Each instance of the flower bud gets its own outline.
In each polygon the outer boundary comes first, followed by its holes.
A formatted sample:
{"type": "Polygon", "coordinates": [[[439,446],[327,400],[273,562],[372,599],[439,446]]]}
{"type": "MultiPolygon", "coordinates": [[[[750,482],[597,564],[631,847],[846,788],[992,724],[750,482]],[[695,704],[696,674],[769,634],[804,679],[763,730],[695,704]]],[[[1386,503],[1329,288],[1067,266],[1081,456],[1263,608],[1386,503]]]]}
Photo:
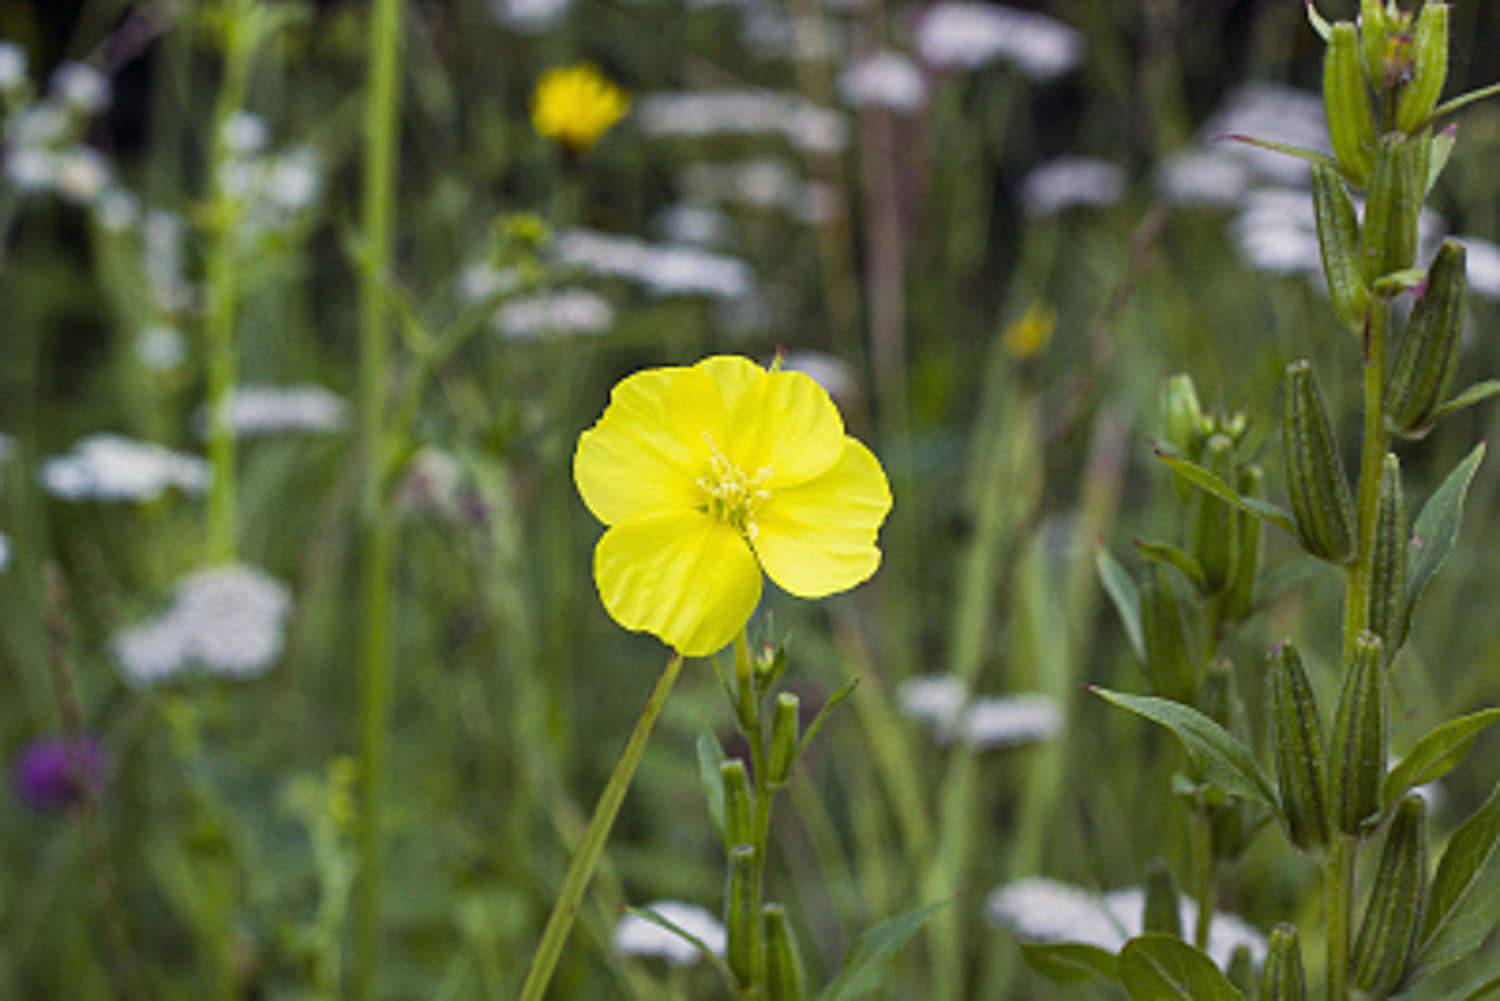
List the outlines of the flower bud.
{"type": "Polygon", "coordinates": [[[1297,931],[1293,925],[1282,923],[1273,930],[1262,972],[1259,1001],[1306,1001],[1306,984],[1297,931]]]}
{"type": "Polygon", "coordinates": [[[1162,860],[1158,859],[1149,864],[1147,877],[1143,921],[1143,931],[1167,934],[1178,938],[1182,937],[1180,898],[1170,870],[1162,860]]]}
{"type": "Polygon", "coordinates": [[[1372,285],[1383,276],[1410,268],[1415,260],[1418,231],[1418,220],[1425,191],[1430,138],[1409,139],[1391,135],[1379,143],[1367,194],[1363,234],[1366,284],[1372,285]]]}
{"type": "Polygon", "coordinates": [[[1273,754],[1275,759],[1281,802],[1291,842],[1303,851],[1325,846],[1328,840],[1327,773],[1321,720],[1314,694],[1296,650],[1289,640],[1277,646],[1271,654],[1269,679],[1273,754]]]}
{"type": "MultiPolygon", "coordinates": [[[[1255,590],[1263,559],[1263,539],[1262,522],[1258,517],[1236,509],[1234,516],[1237,558],[1225,605],[1225,614],[1230,621],[1239,621],[1247,617],[1254,606],[1255,590]]],[[[1258,500],[1265,499],[1265,477],[1263,469],[1258,464],[1248,464],[1240,470],[1237,487],[1241,496],[1258,500]]]]}
{"type": "Polygon", "coordinates": [[[1426,858],[1425,845],[1425,802],[1419,794],[1410,794],[1402,800],[1391,823],[1363,920],[1352,954],[1353,981],[1371,997],[1385,997],[1396,988],[1404,976],[1415,945],[1425,891],[1426,858]]]}
{"type": "Polygon", "coordinates": [[[1366,85],[1358,32],[1351,22],[1339,22],[1332,25],[1325,56],[1323,86],[1325,109],[1332,144],[1339,167],[1354,184],[1364,186],[1369,178],[1374,160],[1376,129],[1366,85]]]}
{"type": "Polygon", "coordinates": [[[746,766],[741,759],[735,758],[723,762],[720,766],[721,778],[724,788],[725,844],[730,851],[737,845],[752,843],[754,839],[752,815],[753,811],[753,794],[750,788],[746,766]]]}
{"type": "Polygon", "coordinates": [[[1310,363],[1300,359],[1286,368],[1283,419],[1283,445],[1286,455],[1288,485],[1299,538],[1304,549],[1316,557],[1335,563],[1345,563],[1353,558],[1355,513],[1351,489],[1337,447],[1327,410],[1310,363]]]}
{"type": "Polygon", "coordinates": [[[1322,263],[1332,305],[1340,321],[1356,334],[1362,334],[1370,304],[1370,293],[1362,277],[1363,257],[1356,214],[1342,177],[1333,168],[1323,164],[1314,164],[1312,168],[1314,209],[1322,263]]]}
{"type": "Polygon", "coordinates": [[[1384,775],[1386,756],[1386,717],[1383,669],[1383,645],[1378,637],[1366,632],[1356,638],[1351,661],[1344,667],[1344,683],[1335,722],[1329,758],[1330,800],[1330,818],[1338,831],[1350,835],[1360,835],[1366,822],[1378,815],[1380,807],[1380,788],[1384,775]]]}
{"type": "Polygon", "coordinates": [[[1178,454],[1196,461],[1199,443],[1205,420],[1192,378],[1186,374],[1176,374],[1167,378],[1162,387],[1160,398],[1160,407],[1165,439],[1178,454]]]}
{"type": "Polygon", "coordinates": [[[761,954],[759,916],[756,912],[756,850],[751,844],[738,844],[729,851],[728,889],[726,895],[727,962],[739,984],[748,985],[759,982],[757,966],[761,954]]]}
{"type": "Polygon", "coordinates": [[[799,699],[795,694],[784,692],[778,695],[771,733],[767,778],[774,787],[786,782],[795,763],[796,751],[799,734],[799,699]]]}
{"type": "MultiPolygon", "coordinates": [[[[1194,502],[1194,515],[1192,552],[1203,572],[1203,590],[1206,595],[1214,595],[1223,591],[1232,579],[1237,561],[1236,545],[1237,539],[1234,529],[1235,511],[1228,503],[1200,490],[1194,502]]],[[[1200,464],[1226,483],[1235,483],[1234,443],[1226,435],[1214,434],[1205,444],[1200,464]]]]}
{"type": "Polygon", "coordinates": [[[1386,657],[1393,658],[1404,641],[1403,629],[1408,546],[1410,537],[1402,488],[1400,464],[1396,455],[1387,453],[1383,463],[1378,498],[1371,569],[1368,614],[1369,630],[1383,641],[1386,657]]]}
{"type": "Polygon", "coordinates": [[[784,906],[769,902],[763,909],[766,956],[766,1001],[803,1001],[807,996],[807,976],[795,935],[787,919],[784,906]]]}
{"type": "Polygon", "coordinates": [[[1385,401],[1386,424],[1391,430],[1405,436],[1418,436],[1430,429],[1436,411],[1444,403],[1456,370],[1467,283],[1466,251],[1463,245],[1450,240],[1443,243],[1429,271],[1426,290],[1415,306],[1396,354],[1385,401]]]}
{"type": "Polygon", "coordinates": [[[1187,621],[1173,581],[1166,568],[1154,564],[1148,571],[1141,593],[1141,624],[1147,662],[1145,666],[1156,695],[1192,705],[1198,686],[1197,667],[1187,621]]]}
{"type": "Polygon", "coordinates": [[[1398,130],[1410,134],[1415,133],[1426,124],[1442,93],[1448,73],[1449,27],[1449,4],[1426,0],[1418,16],[1411,46],[1412,77],[1402,90],[1398,100],[1396,121],[1398,130]]]}

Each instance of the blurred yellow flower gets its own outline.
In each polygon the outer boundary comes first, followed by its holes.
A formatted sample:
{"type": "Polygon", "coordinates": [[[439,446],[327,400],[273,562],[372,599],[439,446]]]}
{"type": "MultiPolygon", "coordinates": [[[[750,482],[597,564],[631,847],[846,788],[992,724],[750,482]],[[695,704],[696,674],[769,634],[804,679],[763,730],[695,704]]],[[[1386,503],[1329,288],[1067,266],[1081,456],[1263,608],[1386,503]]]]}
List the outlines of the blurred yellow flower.
{"type": "Polygon", "coordinates": [[[1006,350],[1012,357],[1022,360],[1030,359],[1044,351],[1050,342],[1057,323],[1057,314],[1055,308],[1039,300],[1032,303],[1021,317],[1012,323],[1003,333],[1003,343],[1006,350]]]}
{"type": "Polygon", "coordinates": [[[552,68],[543,75],[534,92],[532,102],[532,122],[537,133],[576,153],[586,152],[628,112],[630,101],[624,91],[607,78],[592,64],[582,64],[552,68]]]}
{"type": "Polygon", "coordinates": [[[605,609],[624,628],[652,633],[685,655],[704,656],[725,647],[744,626],[760,600],[763,569],[779,587],[798,597],[818,598],[852,588],[872,576],[881,561],[876,535],[893,502],[884,470],[868,448],[845,433],[842,418],[826,392],[804,373],[765,369],[744,357],[716,356],[690,366],[643,370],[617,383],[600,421],[580,435],[574,458],[574,479],[586,506],[608,528],[595,549],[594,575],[605,609]]]}

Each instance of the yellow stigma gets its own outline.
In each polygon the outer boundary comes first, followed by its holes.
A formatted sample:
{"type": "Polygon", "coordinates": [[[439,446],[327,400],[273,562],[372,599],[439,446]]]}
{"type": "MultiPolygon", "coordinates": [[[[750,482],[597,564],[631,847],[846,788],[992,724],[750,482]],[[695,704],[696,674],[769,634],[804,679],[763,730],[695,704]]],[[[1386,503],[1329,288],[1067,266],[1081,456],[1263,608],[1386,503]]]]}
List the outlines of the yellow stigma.
{"type": "Polygon", "coordinates": [[[772,472],[769,468],[759,470],[752,476],[748,476],[724,455],[710,440],[711,457],[708,472],[696,481],[704,496],[701,509],[711,517],[732,527],[747,539],[753,540],[757,534],[756,515],[761,505],[769,496],[769,491],[762,487],[772,472]]]}

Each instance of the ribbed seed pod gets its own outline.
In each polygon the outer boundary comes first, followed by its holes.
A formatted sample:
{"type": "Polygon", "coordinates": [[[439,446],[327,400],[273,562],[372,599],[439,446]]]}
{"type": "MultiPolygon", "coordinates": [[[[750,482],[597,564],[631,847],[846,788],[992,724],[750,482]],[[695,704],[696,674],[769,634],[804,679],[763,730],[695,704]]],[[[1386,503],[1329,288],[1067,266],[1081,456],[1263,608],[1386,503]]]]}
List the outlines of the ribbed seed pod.
{"type": "Polygon", "coordinates": [[[1421,917],[1426,882],[1425,802],[1420,795],[1410,794],[1401,802],[1391,823],[1352,956],[1353,982],[1372,997],[1385,997],[1400,984],[1411,958],[1421,917]]]}
{"type": "Polygon", "coordinates": [[[1284,923],[1277,926],[1272,933],[1262,973],[1259,1001],[1306,1001],[1306,984],[1297,932],[1294,926],[1284,923]]]}
{"type": "Polygon", "coordinates": [[[726,902],[727,962],[737,981],[743,986],[759,982],[757,965],[761,956],[760,915],[756,913],[755,872],[756,850],[751,844],[740,844],[731,849],[726,902]]]}
{"type": "Polygon", "coordinates": [[[1379,491],[1370,582],[1368,614],[1369,630],[1382,639],[1387,659],[1394,657],[1405,639],[1401,632],[1404,621],[1403,611],[1410,537],[1402,487],[1400,463],[1395,454],[1387,454],[1383,463],[1379,491]]]}
{"type": "Polygon", "coordinates": [[[1156,695],[1192,705],[1198,690],[1198,673],[1192,640],[1185,615],[1173,581],[1165,568],[1154,565],[1148,569],[1140,594],[1142,630],[1147,662],[1146,669],[1156,695]]]}
{"type": "MultiPolygon", "coordinates": [[[[1256,516],[1236,510],[1234,520],[1237,559],[1225,606],[1225,614],[1229,621],[1237,621],[1245,619],[1254,607],[1255,591],[1263,559],[1263,528],[1261,520],[1256,516]]],[[[1261,500],[1265,498],[1265,473],[1258,464],[1248,464],[1240,469],[1237,488],[1241,496],[1261,500]]]]}
{"type": "Polygon", "coordinates": [[[1296,649],[1289,640],[1273,649],[1270,659],[1268,684],[1270,689],[1272,741],[1282,807],[1287,820],[1289,838],[1299,849],[1306,851],[1326,845],[1329,837],[1326,756],[1321,719],[1314,694],[1296,649]]]}
{"type": "Polygon", "coordinates": [[[1161,859],[1152,860],[1148,867],[1143,919],[1144,932],[1157,932],[1181,938],[1182,932],[1180,898],[1170,870],[1161,859]]]}
{"type": "MultiPolygon", "coordinates": [[[[1200,490],[1195,503],[1192,551],[1204,573],[1204,593],[1211,596],[1222,592],[1232,580],[1237,561],[1237,537],[1233,527],[1235,510],[1226,502],[1200,490]]],[[[1227,435],[1215,434],[1205,442],[1201,464],[1226,483],[1235,483],[1234,443],[1227,435]]]]}
{"type": "Polygon", "coordinates": [[[1383,645],[1378,637],[1366,632],[1356,638],[1352,658],[1344,667],[1344,683],[1335,722],[1329,756],[1330,819],[1336,829],[1344,834],[1361,835],[1366,822],[1377,816],[1380,809],[1380,788],[1385,772],[1387,732],[1383,670],[1383,645]]]}
{"type": "Polygon", "coordinates": [[[1426,124],[1440,97],[1448,76],[1449,40],[1449,5],[1429,0],[1423,4],[1414,30],[1411,48],[1412,78],[1401,91],[1397,105],[1397,129],[1410,135],[1426,124]]]}
{"type": "Polygon", "coordinates": [[[795,935],[787,919],[784,906],[769,902],[763,909],[766,961],[766,1001],[805,1001],[807,994],[807,976],[795,935]]]}
{"type": "Polygon", "coordinates": [[[1159,402],[1165,439],[1177,453],[1197,462],[1198,447],[1205,423],[1203,413],[1191,375],[1180,373],[1168,377],[1162,385],[1159,402]]]}
{"type": "Polygon", "coordinates": [[[1246,997],[1254,997],[1255,969],[1254,958],[1247,945],[1239,945],[1231,952],[1230,960],[1225,972],[1230,982],[1246,997]]]}
{"type": "Polygon", "coordinates": [[[751,791],[745,764],[741,759],[733,758],[720,764],[721,778],[724,786],[725,804],[724,814],[725,828],[724,832],[726,850],[733,850],[736,845],[752,843],[754,839],[752,818],[754,797],[751,791]]]}
{"type": "Polygon", "coordinates": [[[1322,263],[1332,305],[1340,321],[1355,334],[1362,334],[1372,298],[1363,277],[1363,255],[1356,213],[1342,177],[1332,168],[1324,164],[1314,164],[1312,168],[1314,209],[1322,263]]]}
{"type": "Polygon", "coordinates": [[[1467,287],[1466,250],[1462,244],[1450,240],[1443,243],[1429,270],[1426,290],[1415,306],[1396,354],[1386,395],[1385,412],[1387,426],[1394,432],[1407,436],[1419,436],[1429,430],[1436,411],[1446,400],[1456,369],[1467,287]]]}
{"type": "Polygon", "coordinates": [[[793,693],[782,692],[778,695],[772,727],[767,775],[771,785],[780,786],[786,782],[795,763],[796,750],[799,734],[799,722],[800,702],[798,696],[793,693]]]}
{"type": "Polygon", "coordinates": [[[1372,288],[1379,277],[1410,268],[1415,260],[1418,232],[1418,219],[1426,188],[1426,153],[1429,144],[1426,138],[1413,139],[1392,135],[1379,142],[1368,189],[1363,230],[1365,280],[1372,288]]]}
{"type": "Polygon", "coordinates": [[[1379,0],[1361,0],[1358,25],[1364,69],[1368,82],[1377,94],[1382,94],[1388,84],[1387,56],[1389,49],[1390,26],[1383,3],[1379,0]]]}
{"type": "Polygon", "coordinates": [[[1340,168],[1353,183],[1362,187],[1367,183],[1372,169],[1377,135],[1362,62],[1358,31],[1351,22],[1339,22],[1332,25],[1325,56],[1323,83],[1323,95],[1331,142],[1340,168]]]}
{"type": "Polygon", "coordinates": [[[1283,445],[1286,455],[1288,485],[1300,541],[1306,552],[1333,563],[1346,563],[1353,558],[1355,514],[1350,482],[1338,452],[1331,421],[1310,363],[1299,359],[1286,369],[1283,417],[1283,445]]]}

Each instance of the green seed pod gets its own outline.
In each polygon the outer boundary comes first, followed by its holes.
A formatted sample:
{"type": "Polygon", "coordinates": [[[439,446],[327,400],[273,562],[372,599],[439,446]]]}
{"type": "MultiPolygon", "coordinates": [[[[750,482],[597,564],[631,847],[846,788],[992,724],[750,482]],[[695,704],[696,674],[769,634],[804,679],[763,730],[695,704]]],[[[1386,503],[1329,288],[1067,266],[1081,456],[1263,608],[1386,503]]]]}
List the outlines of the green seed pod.
{"type": "Polygon", "coordinates": [[[807,976],[795,935],[787,919],[784,906],[769,902],[763,908],[766,960],[766,1001],[804,1001],[807,997],[807,976]]]}
{"type": "Polygon", "coordinates": [[[1259,1001],[1306,1001],[1306,983],[1297,931],[1294,926],[1284,923],[1277,926],[1272,933],[1262,973],[1259,1001]]]}
{"type": "Polygon", "coordinates": [[[1166,568],[1154,565],[1148,571],[1140,596],[1142,630],[1147,662],[1146,669],[1156,695],[1192,705],[1198,688],[1198,673],[1188,624],[1172,578],[1166,568]]]}
{"type": "Polygon", "coordinates": [[[723,762],[720,766],[721,778],[724,786],[725,804],[724,814],[725,824],[725,845],[727,850],[732,850],[737,845],[753,843],[754,835],[752,818],[753,808],[753,794],[750,788],[746,766],[741,759],[736,758],[723,762]]]}
{"type": "Polygon", "coordinates": [[[1325,109],[1332,144],[1339,167],[1353,183],[1362,187],[1367,183],[1372,169],[1377,135],[1362,60],[1358,31],[1351,22],[1339,22],[1332,25],[1325,56],[1323,86],[1325,109]]]}
{"type": "Polygon", "coordinates": [[[1162,860],[1158,859],[1149,864],[1147,877],[1143,921],[1144,931],[1161,933],[1181,938],[1182,932],[1180,898],[1170,870],[1162,860]]]}
{"type": "Polygon", "coordinates": [[[1366,822],[1378,816],[1380,808],[1380,789],[1385,773],[1387,733],[1383,665],[1383,645],[1378,637],[1366,632],[1356,638],[1351,661],[1345,665],[1343,688],[1335,722],[1329,756],[1330,819],[1337,830],[1347,835],[1362,835],[1366,822]]]}
{"type": "Polygon", "coordinates": [[[779,786],[787,781],[795,762],[796,750],[799,734],[799,699],[795,694],[784,692],[778,695],[771,733],[767,778],[773,786],[779,786]]]}
{"type": "Polygon", "coordinates": [[[727,934],[726,957],[729,966],[739,984],[748,985],[760,982],[758,965],[762,954],[760,938],[760,917],[756,912],[756,850],[751,844],[740,844],[731,849],[729,856],[728,888],[726,894],[726,928],[727,934]]]}
{"type": "Polygon", "coordinates": [[[1335,563],[1346,563],[1353,558],[1355,514],[1352,493],[1321,392],[1309,361],[1299,359],[1286,368],[1283,419],[1283,445],[1286,455],[1288,485],[1300,541],[1305,550],[1317,557],[1335,563]]]}
{"type": "Polygon", "coordinates": [[[1372,559],[1368,613],[1369,630],[1383,640],[1387,658],[1393,658],[1405,639],[1400,632],[1404,623],[1403,609],[1405,594],[1408,549],[1410,536],[1402,488],[1400,462],[1394,454],[1387,454],[1382,467],[1372,559]]]}
{"type": "MultiPolygon", "coordinates": [[[[1249,615],[1254,606],[1255,590],[1263,559],[1263,526],[1260,518],[1236,509],[1234,517],[1237,559],[1228,594],[1224,604],[1225,614],[1229,621],[1241,621],[1249,615]]],[[[1258,464],[1250,464],[1241,468],[1236,488],[1242,496],[1260,500],[1265,499],[1265,477],[1263,469],[1258,464]]]]}
{"type": "Polygon", "coordinates": [[[1389,52],[1391,26],[1382,0],[1361,0],[1358,25],[1364,69],[1368,82],[1381,95],[1389,86],[1387,57],[1389,52]]]}
{"type": "Polygon", "coordinates": [[[1166,440],[1176,453],[1196,461],[1205,420],[1192,378],[1186,374],[1176,374],[1167,378],[1162,385],[1159,403],[1164,434],[1166,440]]]}
{"type": "Polygon", "coordinates": [[[1254,997],[1255,969],[1254,958],[1247,945],[1239,945],[1232,952],[1225,973],[1230,982],[1246,997],[1254,997]]]}
{"type": "Polygon", "coordinates": [[[1406,436],[1420,436],[1430,429],[1436,411],[1445,401],[1456,370],[1467,285],[1466,250],[1462,244],[1450,240],[1443,243],[1429,271],[1426,290],[1414,308],[1394,361],[1385,402],[1386,425],[1394,432],[1406,436]]]}
{"type": "MultiPolygon", "coordinates": [[[[1237,562],[1234,510],[1228,503],[1199,490],[1194,506],[1194,515],[1192,552],[1203,571],[1204,581],[1203,590],[1206,595],[1214,595],[1223,591],[1233,578],[1237,562]]],[[[1234,444],[1226,435],[1216,434],[1205,443],[1201,464],[1226,483],[1235,483],[1234,444]]]]}
{"type": "Polygon", "coordinates": [[[1410,268],[1415,260],[1418,232],[1418,220],[1426,188],[1429,137],[1410,139],[1393,135],[1380,142],[1368,188],[1363,233],[1366,284],[1372,286],[1383,276],[1410,268]]]}
{"type": "Polygon", "coordinates": [[[1372,997],[1385,997],[1397,987],[1405,975],[1416,941],[1425,893],[1426,860],[1425,841],[1425,802],[1420,795],[1410,794],[1401,802],[1391,823],[1352,956],[1353,982],[1372,997]]]}
{"type": "Polygon", "coordinates": [[[1328,841],[1327,767],[1321,720],[1315,697],[1296,649],[1289,640],[1272,650],[1269,668],[1272,740],[1282,808],[1287,820],[1289,839],[1303,852],[1324,846],[1328,841]]]}
{"type": "Polygon", "coordinates": [[[1314,209],[1322,263],[1332,305],[1340,321],[1357,335],[1362,334],[1372,298],[1362,276],[1363,256],[1356,213],[1342,177],[1332,168],[1324,164],[1314,164],[1312,168],[1314,209]]]}
{"type": "Polygon", "coordinates": [[[1417,19],[1411,47],[1412,77],[1402,90],[1398,99],[1396,120],[1399,131],[1414,134],[1425,125],[1437,104],[1447,79],[1449,46],[1449,4],[1428,0],[1423,6],[1417,19]]]}

